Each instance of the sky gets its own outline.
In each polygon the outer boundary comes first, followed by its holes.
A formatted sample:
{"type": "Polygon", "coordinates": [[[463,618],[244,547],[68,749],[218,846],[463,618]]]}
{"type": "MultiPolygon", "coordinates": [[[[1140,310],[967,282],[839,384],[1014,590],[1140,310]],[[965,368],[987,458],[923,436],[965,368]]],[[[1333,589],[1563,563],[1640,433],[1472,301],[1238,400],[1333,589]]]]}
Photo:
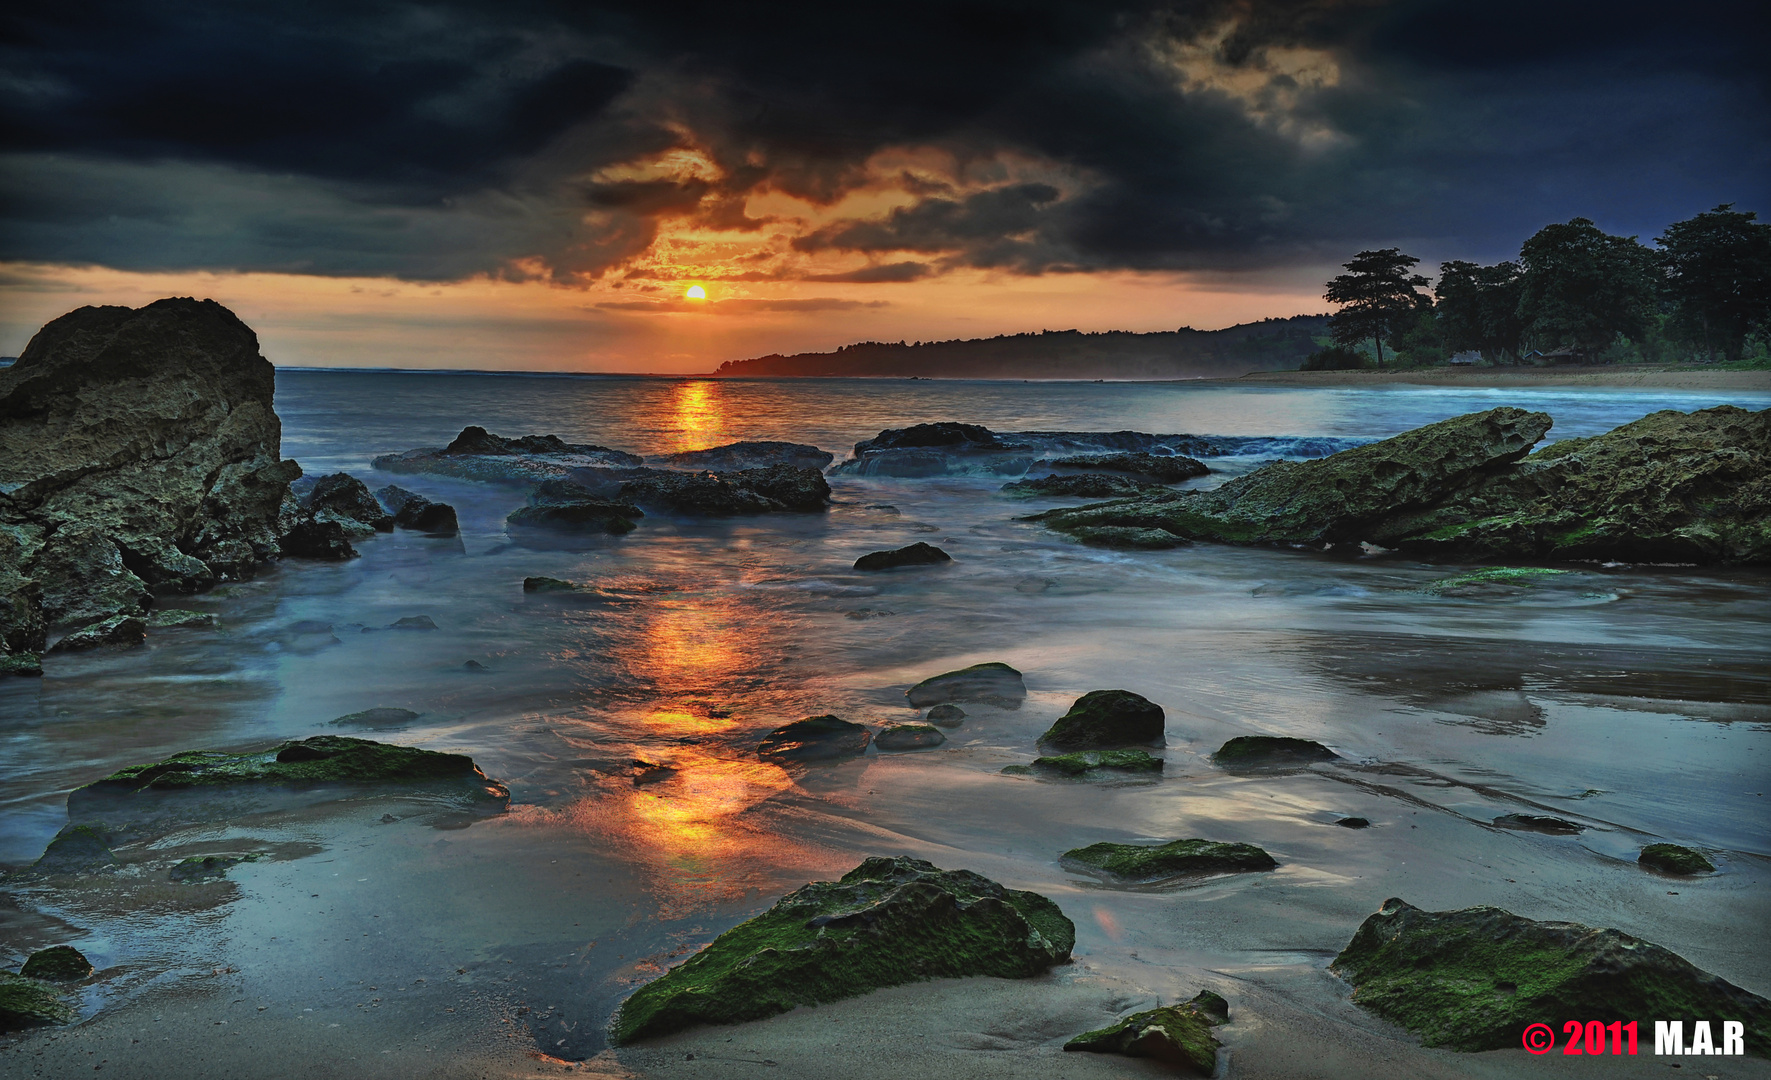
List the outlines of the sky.
{"type": "Polygon", "coordinates": [[[42,323],[83,304],[142,304],[168,294],[214,298],[236,310],[276,364],[699,373],[730,359],[876,340],[936,340],[1046,329],[1203,329],[1326,309],[1322,283],[1357,250],[1395,245],[1424,259],[1507,259],[1541,225],[1578,216],[1647,242],[1668,224],[1725,202],[1771,217],[1771,25],[1755,2],[1647,4],[1577,0],[1205,0],[1198,2],[595,3],[176,0],[130,3],[63,0],[9,6],[0,19],[0,355],[16,355],[42,323]]]}

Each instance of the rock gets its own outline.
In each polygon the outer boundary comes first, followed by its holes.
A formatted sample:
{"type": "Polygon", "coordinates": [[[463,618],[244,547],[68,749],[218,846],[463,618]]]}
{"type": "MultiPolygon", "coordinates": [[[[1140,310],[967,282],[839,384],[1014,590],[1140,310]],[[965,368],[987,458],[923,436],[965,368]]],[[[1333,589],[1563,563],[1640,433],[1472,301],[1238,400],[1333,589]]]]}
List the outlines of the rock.
{"type": "Polygon", "coordinates": [[[637,506],[613,502],[595,495],[572,480],[544,480],[530,495],[528,505],[513,512],[506,519],[507,527],[602,532],[619,535],[630,532],[636,527],[635,520],[645,515],[637,506]]]}
{"type": "Polygon", "coordinates": [[[439,629],[432,618],[426,615],[403,617],[388,625],[385,629],[400,631],[433,631],[439,629]]]}
{"type": "Polygon", "coordinates": [[[869,858],[837,882],[813,882],[785,896],[767,912],[724,933],[702,951],[639,990],[623,1004],[610,1030],[613,1043],[628,1044],[702,1024],[730,1024],[759,1019],[796,1008],[858,996],[885,987],[930,979],[967,977],[1028,978],[1066,961],[1074,944],[1074,927],[1053,901],[1034,893],[1011,890],[968,870],[945,871],[916,858],[869,858]]]}
{"type": "Polygon", "coordinates": [[[214,628],[219,620],[214,613],[177,609],[163,609],[150,612],[146,621],[147,627],[151,629],[196,628],[214,628]]]}
{"type": "Polygon", "coordinates": [[[1050,497],[1116,498],[1139,495],[1154,490],[1166,490],[1161,485],[1128,477],[1097,473],[1085,473],[1074,475],[1051,475],[1007,483],[1000,489],[1003,494],[1019,498],[1050,497]]]}
{"type": "Polygon", "coordinates": [[[935,565],[951,562],[951,557],[943,550],[922,541],[901,548],[874,552],[859,557],[854,564],[854,569],[864,571],[878,571],[907,566],[935,565]]]}
{"type": "Polygon", "coordinates": [[[1110,525],[1088,525],[1066,530],[1072,537],[1087,545],[1110,548],[1125,549],[1159,550],[1187,546],[1191,544],[1190,540],[1163,529],[1110,525]]]}
{"type": "Polygon", "coordinates": [[[1369,827],[1370,823],[1367,818],[1356,816],[1350,816],[1338,819],[1335,823],[1338,826],[1351,829],[1363,829],[1369,827]]]}
{"type": "Polygon", "coordinates": [[[541,576],[533,576],[524,578],[523,589],[524,593],[569,593],[581,591],[581,586],[564,580],[541,576]]]}
{"type": "Polygon", "coordinates": [[[937,747],[945,743],[946,737],[937,727],[924,724],[894,724],[884,728],[873,738],[873,744],[881,750],[890,751],[914,750],[937,747]]]}
{"type": "Polygon", "coordinates": [[[66,874],[87,872],[116,864],[117,860],[101,832],[89,826],[73,824],[62,829],[51,841],[32,868],[39,873],[66,874]]]}
{"type": "Polygon", "coordinates": [[[1314,741],[1290,737],[1258,736],[1240,736],[1227,741],[1212,757],[1219,766],[1229,770],[1251,770],[1275,768],[1300,768],[1319,761],[1339,760],[1339,756],[1321,744],[1314,741]]]}
{"type": "Polygon", "coordinates": [[[1008,766],[1004,771],[1013,770],[1021,774],[1046,773],[1075,777],[1101,771],[1141,773],[1157,773],[1164,768],[1164,761],[1142,750],[1125,750],[1089,751],[1039,757],[1029,766],[1008,766]]]}
{"type": "Polygon", "coordinates": [[[1488,567],[1436,580],[1421,587],[1419,591],[1436,596],[1459,597],[1480,597],[1519,588],[1530,588],[1543,579],[1568,574],[1566,570],[1530,567],[1488,567]]]}
{"type": "Polygon", "coordinates": [[[43,673],[40,655],[34,652],[20,652],[0,655],[0,678],[11,676],[26,677],[40,677],[43,673]]]}
{"type": "Polygon", "coordinates": [[[463,667],[464,669],[475,672],[482,672],[487,670],[485,666],[478,661],[470,659],[464,662],[463,667]]]}
{"type": "Polygon", "coordinates": [[[1062,860],[1101,871],[1117,879],[1144,882],[1185,875],[1262,871],[1276,868],[1278,864],[1267,852],[1253,844],[1213,842],[1201,839],[1185,839],[1154,846],[1102,842],[1065,852],[1062,860]]]}
{"type": "Polygon", "coordinates": [[[1667,843],[1654,843],[1646,846],[1639,855],[1638,864],[1669,874],[1684,875],[1715,872],[1715,866],[1705,855],[1691,848],[1667,843]]]}
{"type": "Polygon", "coordinates": [[[405,725],[417,719],[420,714],[408,709],[393,707],[376,707],[340,716],[328,723],[337,726],[357,726],[379,728],[387,728],[405,725]]]}
{"type": "Polygon", "coordinates": [[[639,466],[644,460],[638,456],[594,444],[570,444],[552,435],[531,435],[518,438],[505,438],[488,433],[483,427],[468,426],[445,448],[423,448],[375,457],[371,465],[381,471],[410,474],[427,473],[485,482],[524,485],[562,477],[575,468],[639,466]]]}
{"type": "Polygon", "coordinates": [[[955,702],[976,702],[1008,709],[1019,709],[1027,694],[1021,672],[1004,663],[988,662],[945,673],[923,680],[905,692],[908,702],[915,709],[955,702]]]}
{"type": "Polygon", "coordinates": [[[342,561],[357,557],[358,553],[351,544],[348,529],[337,520],[309,518],[299,520],[280,540],[280,549],[283,556],[333,561],[342,561]]]}
{"type": "Polygon", "coordinates": [[[926,719],[935,724],[945,727],[955,727],[962,723],[967,714],[957,706],[950,704],[941,704],[930,708],[926,715],[926,719]]]}
{"type": "Polygon", "coordinates": [[[645,507],[694,516],[726,516],[776,512],[821,512],[827,509],[831,495],[828,484],[820,470],[789,465],[774,465],[767,467],[726,473],[647,470],[621,483],[617,497],[645,507]]]}
{"type": "Polygon", "coordinates": [[[0,972],[0,1031],[13,1032],[35,1027],[71,1023],[75,1016],[73,1010],[63,1003],[54,989],[42,983],[7,972],[0,972]]]}
{"type": "MultiPolygon", "coordinates": [[[[249,577],[260,563],[278,554],[284,501],[300,467],[280,458],[280,424],[272,408],[274,373],[251,330],[213,300],[166,299],[135,310],[123,307],[84,307],[43,326],[14,365],[0,371],[0,529],[11,531],[17,571],[40,586],[42,612],[50,623],[73,625],[142,612],[148,591],[191,592],[227,578],[249,577]]],[[[0,572],[0,594],[16,594],[0,572]]],[[[13,561],[0,550],[0,569],[13,561]]]]}
{"type": "Polygon", "coordinates": [[[1673,1018],[1744,1021],[1746,1047],[1761,1055],[1771,1043],[1771,1002],[1702,971],[1669,950],[1612,929],[1597,929],[1570,922],[1536,922],[1491,906],[1429,913],[1392,897],[1367,919],[1329,968],[1354,986],[1354,1002],[1420,1036],[1425,1046],[1474,1051],[1517,1047],[1528,1024],[1551,1023],[1559,1031],[1563,1019],[1589,1017],[1638,1024],[1645,1033],[1654,1031],[1653,1020],[1673,1018]]]}
{"type": "Polygon", "coordinates": [[[139,646],[145,641],[148,622],[140,617],[119,615],[75,630],[60,639],[49,651],[54,652],[84,651],[99,648],[127,648],[139,646]]]}
{"type": "Polygon", "coordinates": [[[307,511],[315,515],[330,514],[373,531],[390,532],[394,526],[393,516],[378,502],[363,482],[345,473],[341,472],[322,477],[317,480],[306,500],[307,511]]]}
{"type": "Polygon", "coordinates": [[[1209,991],[1203,991],[1189,1002],[1140,1012],[1129,1016],[1108,1027],[1077,1036],[1066,1043],[1063,1050],[1119,1054],[1158,1060],[1182,1072],[1204,1077],[1213,1076],[1219,1044],[1211,1028],[1229,1020],[1228,1004],[1222,997],[1209,991]]]}
{"type": "Polygon", "coordinates": [[[93,972],[93,966],[80,951],[70,946],[62,945],[43,949],[31,954],[18,973],[25,978],[56,982],[76,981],[84,979],[93,972]]]}
{"type": "Polygon", "coordinates": [[[179,883],[189,883],[226,877],[228,868],[243,862],[257,861],[264,856],[258,854],[250,854],[241,856],[195,856],[183,859],[172,867],[168,874],[169,880],[179,883]]]}
{"type": "Polygon", "coordinates": [[[1069,711],[1055,722],[1038,741],[1040,745],[1066,750],[1088,750],[1111,749],[1135,745],[1165,745],[1165,715],[1161,707],[1130,691],[1116,689],[1091,691],[1075,701],[1069,711]]]}
{"type": "Polygon", "coordinates": [[[7,526],[0,517],[0,674],[9,654],[32,655],[40,653],[46,648],[48,623],[44,615],[41,584],[24,573],[28,555],[34,555],[42,547],[41,530],[26,526],[7,526]]]}
{"type": "Polygon", "coordinates": [[[831,760],[856,755],[864,752],[872,737],[863,725],[847,722],[833,715],[826,714],[795,721],[771,731],[760,744],[758,752],[763,758],[781,762],[797,762],[831,760]]]}
{"type": "Polygon", "coordinates": [[[454,536],[459,534],[459,525],[455,508],[450,504],[433,502],[422,496],[394,485],[389,485],[375,492],[377,501],[391,514],[395,526],[438,536],[454,536]]]}
{"type": "Polygon", "coordinates": [[[808,444],[770,441],[745,441],[706,449],[655,456],[650,460],[673,468],[722,472],[753,469],[781,465],[821,470],[829,466],[835,455],[808,444]]]}
{"type": "Polygon", "coordinates": [[[1069,457],[1046,462],[1050,467],[1088,470],[1092,472],[1120,472],[1146,478],[1164,486],[1207,475],[1210,470],[1196,459],[1182,455],[1159,456],[1141,452],[1069,457]]]}
{"type": "Polygon", "coordinates": [[[1582,832],[1584,827],[1562,819],[1549,816],[1518,814],[1507,814],[1496,817],[1492,822],[1497,826],[1512,830],[1537,832],[1553,835],[1573,835],[1582,832]]]}

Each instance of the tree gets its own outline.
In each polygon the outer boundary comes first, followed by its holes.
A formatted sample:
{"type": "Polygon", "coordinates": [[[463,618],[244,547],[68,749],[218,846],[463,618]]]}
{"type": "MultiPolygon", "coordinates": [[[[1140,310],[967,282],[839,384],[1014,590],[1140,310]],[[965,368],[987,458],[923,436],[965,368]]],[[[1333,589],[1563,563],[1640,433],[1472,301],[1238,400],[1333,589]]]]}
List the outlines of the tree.
{"type": "Polygon", "coordinates": [[[1454,353],[1474,349],[1498,364],[1503,357],[1518,363],[1524,327],[1519,311],[1523,280],[1519,264],[1509,261],[1486,267],[1466,261],[1452,260],[1441,264],[1441,276],[1435,289],[1437,315],[1447,348],[1454,353]]]}
{"type": "Polygon", "coordinates": [[[1674,334],[1700,347],[1708,358],[1734,359],[1740,355],[1745,338],[1756,326],[1771,324],[1771,224],[1757,223],[1755,212],[1735,212],[1729,203],[1668,227],[1657,242],[1668,295],[1673,304],[1672,327],[1674,334]]]}
{"type": "Polygon", "coordinates": [[[1416,287],[1428,285],[1427,278],[1408,272],[1419,260],[1394,248],[1362,252],[1343,266],[1349,273],[1337,276],[1327,283],[1326,300],[1344,306],[1330,320],[1330,333],[1336,343],[1350,346],[1370,339],[1376,346],[1378,367],[1383,367],[1383,341],[1399,329],[1413,323],[1422,304],[1431,302],[1416,287]]]}
{"type": "Polygon", "coordinates": [[[1572,345],[1584,355],[1596,354],[1614,341],[1619,334],[1639,341],[1654,316],[1659,282],[1655,255],[1633,238],[1606,235],[1589,219],[1577,218],[1565,224],[1549,224],[1523,244],[1520,260],[1524,271],[1518,310],[1527,334],[1540,348],[1572,345]]]}

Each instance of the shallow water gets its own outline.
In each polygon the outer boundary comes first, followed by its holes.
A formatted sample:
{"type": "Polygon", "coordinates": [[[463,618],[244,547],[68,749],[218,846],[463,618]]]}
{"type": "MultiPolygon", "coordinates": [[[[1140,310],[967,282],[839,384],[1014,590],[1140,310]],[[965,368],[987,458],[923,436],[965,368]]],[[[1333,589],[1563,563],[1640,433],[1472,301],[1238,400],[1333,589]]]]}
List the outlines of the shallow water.
{"type": "MultiPolygon", "coordinates": [[[[330,1035],[460,1050],[502,1014],[527,1044],[567,1061],[597,1053],[610,1010],[630,987],[807,879],[840,874],[868,854],[913,854],[1053,895],[1079,925],[1078,970],[1169,1001],[1211,983],[1236,1002],[1272,994],[1352,1028],[1375,1030],[1322,970],[1364,917],[1390,895],[1433,909],[1482,903],[1637,932],[1754,991],[1771,993],[1771,954],[1740,947],[1747,927],[1767,925],[1766,745],[1771,734],[1770,608],[1764,571],[1590,566],[1530,588],[1459,599],[1421,588],[1453,571],[1404,560],[1208,547],[1135,554],[1084,548],[1015,518],[1059,502],[1002,499],[997,480],[834,477],[831,512],[702,522],[648,515],[633,534],[525,547],[503,533],[521,490],[370,470],[372,455],[445,442],[469,422],[509,436],[541,432],[650,455],[754,438],[811,442],[837,453],[888,426],[956,419],[1004,430],[1107,430],[1374,438],[1501,403],[1551,412],[1555,438],[1595,434],[1658,409],[1771,405],[1771,395],[1574,390],[1300,389],[1214,385],[688,380],[283,372],[277,389],[286,453],[316,475],[341,469],[455,504],[463,526],[458,541],[399,534],[367,540],[349,564],[286,563],[259,579],[175,604],[219,613],[219,629],[159,631],[141,651],[50,658],[44,679],[0,682],[0,863],[29,863],[65,820],[66,791],[123,766],[194,748],[247,746],[332,731],[329,719],[380,705],[412,709],[418,720],[368,737],[465,752],[512,789],[512,811],[471,825],[425,804],[378,797],[175,833],[89,885],[13,884],[0,938],[12,954],[65,939],[117,973],[87,1003],[156,1011],[174,993],[228,997],[256,1025],[339,1024],[330,1035]],[[1031,697],[1014,712],[978,706],[942,747],[790,772],[753,757],[760,734],[790,719],[826,711],[871,724],[914,718],[902,690],[924,676],[990,659],[1024,670],[1031,697]],[[1033,741],[1082,692],[1131,688],[1167,709],[1167,770],[1156,783],[1056,783],[999,773],[1034,756],[1033,741]],[[1260,843],[1280,870],[1154,890],[1111,889],[1057,866],[1058,853],[1089,842],[1189,836],[1260,843]],[[1207,760],[1224,739],[1256,732],[1320,739],[1346,760],[1300,773],[1235,778],[1207,760]],[[1635,852],[1655,838],[1714,851],[1718,875],[1674,883],[1636,868],[1635,852]],[[919,540],[940,544],[956,561],[937,570],[857,574],[856,555],[919,540]],[[187,853],[267,851],[201,887],[164,883],[165,865],[187,853]],[[602,605],[523,595],[527,574],[590,582],[625,597],[602,605]],[[1490,821],[1512,812],[1555,814],[1586,826],[1577,837],[1505,831],[1490,821]],[[380,629],[419,613],[436,620],[432,633],[380,629]],[[636,783],[636,759],[674,769],[655,782],[636,783]],[[1343,814],[1372,819],[1362,832],[1332,825],[1343,814]]],[[[1232,473],[1259,462],[1212,461],[1232,473]]]]}

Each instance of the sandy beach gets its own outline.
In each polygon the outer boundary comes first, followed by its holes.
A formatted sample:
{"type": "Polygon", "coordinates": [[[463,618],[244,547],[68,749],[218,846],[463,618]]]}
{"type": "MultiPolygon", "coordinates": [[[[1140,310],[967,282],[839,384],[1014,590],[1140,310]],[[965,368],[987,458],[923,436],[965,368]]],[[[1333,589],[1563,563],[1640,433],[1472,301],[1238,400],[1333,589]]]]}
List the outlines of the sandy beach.
{"type": "Polygon", "coordinates": [[[1630,388],[1711,392],[1771,390],[1771,370],[1712,370],[1688,366],[1610,366],[1538,368],[1450,368],[1305,372],[1301,371],[1254,372],[1232,382],[1239,385],[1268,384],[1277,386],[1338,388],[1379,386],[1392,384],[1443,387],[1545,388],[1560,387],[1630,388]]]}

